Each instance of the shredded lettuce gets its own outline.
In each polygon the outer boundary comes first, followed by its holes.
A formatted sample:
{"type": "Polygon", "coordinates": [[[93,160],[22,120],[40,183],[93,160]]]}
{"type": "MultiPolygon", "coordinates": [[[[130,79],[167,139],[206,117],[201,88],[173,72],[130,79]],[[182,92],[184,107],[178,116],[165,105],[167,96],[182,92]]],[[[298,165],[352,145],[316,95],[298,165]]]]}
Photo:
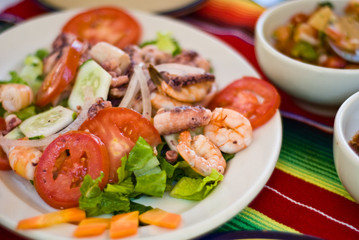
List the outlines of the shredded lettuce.
{"type": "Polygon", "coordinates": [[[235,154],[226,153],[222,152],[222,155],[226,161],[228,161],[232,159],[235,155],[235,154]]]}
{"type": "Polygon", "coordinates": [[[184,177],[180,179],[180,180],[174,187],[170,193],[170,196],[177,198],[180,198],[190,200],[195,200],[197,201],[202,200],[217,186],[219,182],[223,180],[223,175],[219,173],[213,168],[210,175],[206,177],[202,178],[194,178],[184,177]]]}
{"type": "Polygon", "coordinates": [[[154,40],[148,41],[141,44],[140,47],[143,47],[149,45],[156,45],[159,50],[166,52],[172,55],[173,56],[175,56],[181,53],[181,48],[176,40],[173,38],[171,33],[169,32],[158,32],[157,34],[157,38],[154,40]]]}
{"type": "MultiPolygon", "coordinates": [[[[103,214],[126,212],[135,210],[144,211],[151,209],[151,206],[146,206],[133,202],[134,199],[144,195],[156,197],[162,197],[166,191],[170,192],[170,196],[177,198],[187,199],[196,201],[204,199],[217,185],[224,177],[214,169],[210,176],[204,177],[195,172],[181,157],[178,162],[173,165],[167,162],[162,155],[155,156],[152,148],[141,136],[129,154],[121,159],[121,167],[117,168],[118,182],[114,184],[107,184],[103,190],[100,189],[99,184],[102,180],[103,174],[98,179],[93,179],[88,175],[85,176],[83,183],[80,188],[81,192],[81,196],[79,202],[79,207],[87,212],[87,216],[95,216],[103,214]]],[[[166,153],[162,149],[163,145],[158,148],[158,152],[166,153]]]]}
{"type": "Polygon", "coordinates": [[[24,60],[24,65],[19,74],[15,71],[10,71],[9,73],[11,77],[10,80],[4,81],[0,81],[1,84],[11,83],[22,84],[30,86],[33,92],[36,93],[37,91],[40,87],[42,83],[43,77],[43,59],[48,55],[48,51],[43,49],[39,49],[35,54],[31,54],[27,56],[24,60]]]}
{"type": "Polygon", "coordinates": [[[166,188],[166,172],[164,171],[160,171],[162,172],[156,173],[143,175],[136,178],[137,183],[136,184],[135,188],[135,192],[140,193],[146,194],[146,195],[158,197],[162,197],[166,188]]]}
{"type": "Polygon", "coordinates": [[[31,105],[27,107],[23,109],[22,109],[19,111],[14,113],[19,119],[23,121],[24,120],[28,118],[37,114],[36,111],[36,107],[33,105],[31,105]]]}
{"type": "Polygon", "coordinates": [[[150,206],[146,206],[132,201],[130,203],[130,211],[139,211],[139,214],[141,214],[149,210],[154,209],[150,206]]]}
{"type": "Polygon", "coordinates": [[[35,55],[30,55],[25,58],[24,62],[24,66],[21,71],[19,75],[31,88],[34,93],[36,93],[40,87],[42,83],[43,77],[42,79],[43,69],[43,63],[41,59],[35,55]]]}
{"type": "Polygon", "coordinates": [[[9,79],[11,80],[5,81],[0,81],[1,84],[11,84],[9,83],[21,84],[28,85],[28,83],[21,78],[19,74],[15,71],[10,71],[9,74],[11,78],[9,79]]]}
{"type": "Polygon", "coordinates": [[[127,185],[119,185],[116,189],[108,186],[102,191],[99,186],[99,184],[104,176],[102,172],[101,176],[94,180],[88,175],[86,175],[82,184],[80,188],[81,196],[79,202],[79,207],[83,210],[85,210],[88,217],[97,216],[103,214],[107,214],[119,212],[126,212],[130,210],[130,202],[128,196],[125,194],[128,190],[127,185]]]}
{"type": "Polygon", "coordinates": [[[156,157],[154,156],[152,148],[142,137],[140,137],[133,148],[129,154],[127,163],[126,164],[126,170],[131,171],[138,171],[141,173],[145,172],[159,165],[159,163],[156,157]]]}
{"type": "Polygon", "coordinates": [[[313,46],[306,42],[302,41],[297,43],[296,43],[292,49],[291,50],[291,55],[294,57],[303,59],[305,61],[312,62],[318,59],[318,55],[313,46]]]}
{"type": "Polygon", "coordinates": [[[163,194],[166,188],[166,181],[167,177],[166,172],[161,170],[158,172],[153,169],[158,168],[159,163],[153,152],[152,148],[141,136],[127,158],[127,155],[121,159],[121,167],[117,168],[118,179],[118,183],[114,184],[107,184],[102,192],[99,185],[104,175],[94,180],[88,175],[85,176],[83,183],[80,188],[81,192],[81,196],[79,202],[79,207],[84,210],[85,210],[88,216],[95,216],[103,214],[123,212],[127,212],[131,210],[130,203],[130,199],[136,197],[142,194],[159,197],[163,196],[163,194]],[[140,171],[141,174],[135,175],[134,171],[140,171]],[[152,163],[157,161],[157,164],[152,163]]]}
{"type": "Polygon", "coordinates": [[[49,51],[45,49],[38,49],[35,54],[35,56],[42,60],[42,61],[49,55],[49,51]]]}

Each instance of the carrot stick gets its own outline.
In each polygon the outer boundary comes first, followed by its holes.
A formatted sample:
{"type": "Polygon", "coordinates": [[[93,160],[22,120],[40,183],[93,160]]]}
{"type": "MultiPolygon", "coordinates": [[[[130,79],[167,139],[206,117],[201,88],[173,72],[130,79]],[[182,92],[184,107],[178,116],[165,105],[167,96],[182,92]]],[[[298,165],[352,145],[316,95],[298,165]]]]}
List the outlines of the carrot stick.
{"type": "Polygon", "coordinates": [[[113,238],[117,238],[124,237],[136,234],[138,229],[139,219],[138,221],[139,211],[134,211],[132,212],[120,214],[113,216],[111,220],[110,231],[110,237],[113,238]]]}
{"type": "Polygon", "coordinates": [[[17,226],[17,229],[29,229],[42,228],[54,225],[56,224],[74,222],[79,222],[83,219],[86,218],[86,212],[78,208],[71,208],[67,209],[54,212],[43,214],[38,216],[20,220],[17,226]]]}
{"type": "Polygon", "coordinates": [[[94,236],[102,234],[105,230],[109,228],[111,219],[109,218],[87,218],[83,220],[82,220],[79,225],[74,232],[74,236],[77,237],[87,237],[94,236]]]}
{"type": "Polygon", "coordinates": [[[169,228],[173,229],[178,227],[181,221],[181,215],[167,212],[158,208],[154,208],[144,213],[139,216],[139,220],[143,223],[155,225],[161,227],[169,228]]]}

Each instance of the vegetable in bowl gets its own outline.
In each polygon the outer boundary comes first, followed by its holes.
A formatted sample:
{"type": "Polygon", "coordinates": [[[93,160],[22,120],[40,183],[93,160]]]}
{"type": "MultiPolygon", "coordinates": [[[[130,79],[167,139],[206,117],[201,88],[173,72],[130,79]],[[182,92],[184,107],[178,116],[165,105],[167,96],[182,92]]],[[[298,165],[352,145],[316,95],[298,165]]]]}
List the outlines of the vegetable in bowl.
{"type": "Polygon", "coordinates": [[[326,2],[321,2],[312,12],[308,13],[299,12],[292,16],[287,23],[276,28],[273,34],[274,45],[277,50],[290,57],[303,62],[319,66],[331,68],[350,69],[358,69],[359,65],[348,61],[342,58],[333,51],[328,42],[329,41],[343,49],[343,51],[354,52],[359,49],[359,13],[355,7],[359,2],[356,0],[351,0],[347,5],[344,11],[345,15],[341,16],[335,13],[334,7],[330,1],[326,2]]]}

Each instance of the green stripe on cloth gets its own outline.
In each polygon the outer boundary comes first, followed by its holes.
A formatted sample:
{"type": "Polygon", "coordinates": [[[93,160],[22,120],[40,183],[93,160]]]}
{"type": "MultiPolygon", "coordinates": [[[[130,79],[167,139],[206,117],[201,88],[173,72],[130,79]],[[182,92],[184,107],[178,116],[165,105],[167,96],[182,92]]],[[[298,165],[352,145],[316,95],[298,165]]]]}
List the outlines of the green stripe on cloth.
{"type": "Polygon", "coordinates": [[[270,230],[286,232],[299,233],[299,232],[278,222],[277,222],[252,208],[247,207],[229,222],[223,226],[218,229],[217,232],[225,232],[243,230],[270,230]]]}
{"type": "Polygon", "coordinates": [[[285,134],[283,134],[283,143],[280,155],[276,167],[285,172],[317,186],[344,197],[354,202],[354,200],[343,187],[337,174],[334,163],[332,150],[332,135],[313,128],[306,125],[300,125],[292,120],[283,121],[283,129],[285,134]]]}
{"type": "MultiPolygon", "coordinates": [[[[283,140],[280,155],[277,163],[276,168],[293,176],[301,179],[309,183],[346,198],[352,200],[352,199],[342,185],[337,175],[334,164],[332,149],[332,135],[302,123],[287,118],[283,118],[283,140]]],[[[277,230],[285,232],[295,232],[297,231],[274,220],[252,208],[247,207],[241,212],[215,231],[217,232],[240,231],[251,230],[277,230]]]]}

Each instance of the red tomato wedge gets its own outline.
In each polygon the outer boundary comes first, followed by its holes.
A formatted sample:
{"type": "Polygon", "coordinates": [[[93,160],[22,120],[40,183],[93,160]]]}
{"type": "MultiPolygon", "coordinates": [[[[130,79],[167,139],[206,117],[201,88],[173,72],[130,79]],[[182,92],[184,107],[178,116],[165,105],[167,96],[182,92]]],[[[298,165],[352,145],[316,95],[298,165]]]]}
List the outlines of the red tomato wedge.
{"type": "Polygon", "coordinates": [[[63,32],[76,34],[80,38],[88,41],[92,45],[98,42],[103,41],[107,42],[120,48],[123,48],[130,44],[135,44],[139,41],[141,34],[141,27],[135,19],[125,11],[118,8],[106,7],[92,9],[81,13],[75,16],[66,23],[62,30],[63,32]]]}
{"type": "MultiPolygon", "coordinates": [[[[0,170],[11,170],[10,164],[6,154],[3,150],[1,146],[0,147],[0,170]]],[[[6,123],[4,118],[0,117],[0,131],[6,131],[6,123]]]]}
{"type": "Polygon", "coordinates": [[[0,149],[0,170],[10,170],[12,169],[9,163],[9,161],[6,154],[2,148],[1,146],[0,149]]]}
{"type": "Polygon", "coordinates": [[[110,171],[109,182],[117,182],[117,170],[121,165],[121,158],[130,152],[138,138],[141,136],[153,147],[161,143],[161,138],[158,132],[150,121],[145,118],[140,114],[130,109],[117,107],[101,109],[94,118],[86,120],[80,127],[80,130],[86,130],[98,136],[103,141],[107,148],[110,160],[110,171]]]}
{"type": "Polygon", "coordinates": [[[70,46],[64,48],[61,57],[57,61],[54,66],[45,78],[40,88],[37,93],[36,100],[36,105],[41,107],[45,106],[55,100],[75,78],[79,64],[79,62],[84,46],[82,42],[76,39],[70,46]]]}
{"type": "Polygon", "coordinates": [[[274,86],[267,81],[252,77],[245,76],[243,78],[236,80],[218,93],[210,103],[209,108],[213,110],[215,107],[229,108],[237,111],[249,119],[253,128],[257,128],[265,123],[274,115],[280,104],[280,96],[274,86]]]}
{"type": "Polygon", "coordinates": [[[100,176],[101,172],[105,173],[100,186],[102,188],[108,183],[109,161],[107,151],[105,146],[98,137],[90,133],[74,131],[61,135],[48,145],[44,151],[39,161],[35,171],[34,180],[35,187],[38,193],[46,203],[55,208],[68,208],[78,206],[78,201],[81,195],[80,188],[84,177],[87,173],[94,179],[100,176]]]}

